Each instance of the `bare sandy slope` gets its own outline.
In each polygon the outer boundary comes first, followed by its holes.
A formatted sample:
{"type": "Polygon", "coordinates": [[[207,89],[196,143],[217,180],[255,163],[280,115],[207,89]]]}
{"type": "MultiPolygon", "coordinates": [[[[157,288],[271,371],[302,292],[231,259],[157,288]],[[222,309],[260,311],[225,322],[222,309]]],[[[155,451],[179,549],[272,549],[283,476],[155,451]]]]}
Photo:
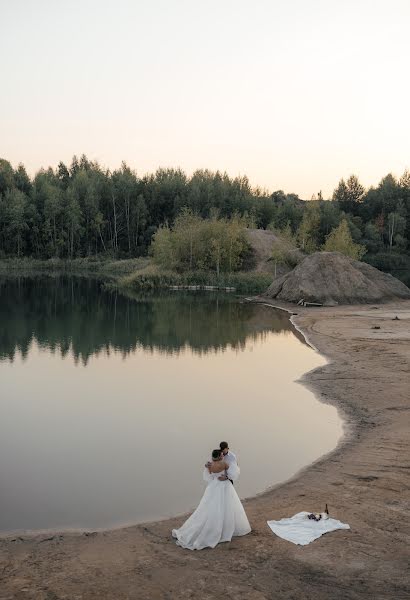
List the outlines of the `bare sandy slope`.
{"type": "MultiPolygon", "coordinates": [[[[254,251],[255,255],[255,263],[254,271],[274,274],[275,270],[275,261],[272,260],[272,255],[273,249],[285,250],[291,253],[295,260],[302,260],[304,256],[302,252],[296,247],[292,248],[290,244],[279,235],[271,230],[255,229],[245,229],[246,236],[254,251]]],[[[291,268],[281,263],[276,265],[277,276],[290,272],[291,268]]]]}
{"type": "Polygon", "coordinates": [[[248,600],[277,599],[356,599],[360,598],[396,600],[410,597],[410,527],[410,305],[408,301],[393,305],[310,309],[297,309],[296,323],[332,362],[305,376],[304,382],[324,400],[340,407],[349,425],[349,432],[343,444],[334,453],[306,469],[291,481],[245,503],[253,529],[251,534],[215,549],[191,552],[176,547],[170,537],[170,529],[182,523],[183,518],[103,533],[24,536],[0,541],[0,598],[48,600],[66,599],[163,600],[191,598],[200,600],[221,598],[248,600]],[[291,515],[301,510],[322,510],[326,501],[333,515],[351,525],[351,531],[339,531],[325,536],[306,547],[298,547],[274,536],[267,527],[266,520],[291,515]]]}

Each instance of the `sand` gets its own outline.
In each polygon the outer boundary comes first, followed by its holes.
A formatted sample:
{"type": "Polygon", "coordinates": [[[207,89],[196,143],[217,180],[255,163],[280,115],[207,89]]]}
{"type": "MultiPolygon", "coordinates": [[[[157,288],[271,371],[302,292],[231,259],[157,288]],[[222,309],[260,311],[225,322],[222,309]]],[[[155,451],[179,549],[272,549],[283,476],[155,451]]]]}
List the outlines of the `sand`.
{"type": "Polygon", "coordinates": [[[354,599],[358,598],[400,600],[410,596],[410,301],[374,307],[362,306],[308,309],[281,304],[297,314],[293,320],[330,362],[304,376],[303,382],[324,401],[337,406],[346,422],[346,434],[338,449],[301,472],[288,482],[244,503],[253,529],[252,534],[211,550],[192,552],[176,547],[170,536],[171,529],[182,524],[184,517],[106,532],[46,534],[11,536],[0,539],[0,599],[70,600],[83,599],[113,600],[230,599],[252,600],[275,599],[354,599]],[[305,547],[299,547],[274,536],[267,527],[266,520],[290,516],[302,510],[322,511],[327,502],[332,516],[350,524],[351,530],[331,533],[305,547]]]}
{"type": "Polygon", "coordinates": [[[410,299],[410,290],[403,282],[389,274],[381,271],[364,262],[353,259],[338,252],[325,252],[321,251],[308,255],[290,272],[274,280],[266,291],[265,295],[273,299],[299,304],[303,301],[318,303],[325,306],[349,305],[392,302],[410,299]]]}

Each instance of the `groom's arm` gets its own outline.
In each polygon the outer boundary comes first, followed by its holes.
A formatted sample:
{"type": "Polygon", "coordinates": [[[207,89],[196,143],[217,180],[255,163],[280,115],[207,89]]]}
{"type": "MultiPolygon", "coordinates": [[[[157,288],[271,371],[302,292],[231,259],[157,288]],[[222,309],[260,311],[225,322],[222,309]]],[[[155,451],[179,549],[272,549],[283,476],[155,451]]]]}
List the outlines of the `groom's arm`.
{"type": "Polygon", "coordinates": [[[239,478],[240,470],[236,460],[230,462],[229,467],[227,471],[227,476],[231,481],[235,481],[239,478]]]}

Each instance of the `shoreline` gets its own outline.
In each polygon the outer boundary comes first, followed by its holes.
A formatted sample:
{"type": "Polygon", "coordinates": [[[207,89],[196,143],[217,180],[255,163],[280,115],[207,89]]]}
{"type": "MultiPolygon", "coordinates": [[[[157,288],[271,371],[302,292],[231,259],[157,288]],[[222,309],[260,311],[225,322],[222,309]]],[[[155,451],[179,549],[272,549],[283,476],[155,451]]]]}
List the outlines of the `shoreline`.
{"type": "MultiPolygon", "coordinates": [[[[336,409],[342,425],[342,433],[335,445],[333,449],[326,452],[313,461],[302,467],[288,478],[278,483],[269,486],[264,490],[251,496],[245,498],[241,498],[241,502],[248,502],[254,499],[278,490],[283,486],[296,480],[312,467],[322,462],[325,462],[335,454],[343,450],[345,443],[349,443],[355,436],[355,422],[354,417],[345,410],[343,406],[323,397],[314,387],[309,385],[309,375],[323,367],[319,366],[306,372],[298,379],[294,381],[308,389],[313,395],[318,402],[330,405],[336,409]]],[[[306,344],[327,361],[325,366],[331,363],[328,357],[315,346],[311,341],[304,330],[295,323],[293,317],[298,315],[292,309],[292,305],[283,303],[283,306],[276,301],[271,300],[263,297],[253,297],[245,298],[245,301],[263,305],[274,309],[283,311],[289,314],[289,320],[294,328],[304,339],[306,344]]],[[[178,518],[185,518],[187,515],[182,515],[178,518]]]]}
{"type": "MultiPolygon", "coordinates": [[[[2,532],[0,530],[0,542],[12,538],[29,539],[41,536],[49,536],[79,535],[97,533],[104,533],[123,530],[132,527],[136,527],[150,525],[176,519],[185,519],[194,509],[189,512],[185,512],[152,520],[131,522],[113,526],[95,528],[79,527],[32,529],[18,529],[2,532]]],[[[342,429],[342,433],[336,442],[334,447],[314,460],[301,467],[291,475],[280,482],[269,485],[263,490],[252,495],[241,498],[242,502],[249,501],[272,491],[299,477],[306,469],[336,452],[342,446],[347,435],[347,423],[346,416],[339,406],[335,406],[341,422],[342,429]]],[[[258,299],[244,297],[242,300],[252,303],[257,304],[285,312],[289,315],[289,320],[296,333],[303,337],[304,342],[317,353],[328,362],[327,357],[318,350],[308,339],[303,330],[296,325],[292,319],[293,312],[289,308],[283,307],[258,299]]],[[[303,381],[305,376],[322,367],[318,366],[305,373],[298,379],[293,382],[308,387],[303,381]]],[[[313,389],[309,389],[318,402],[330,404],[328,402],[324,402],[313,389]]]]}
{"type": "Polygon", "coordinates": [[[348,427],[335,449],[296,473],[294,477],[243,502],[253,529],[250,534],[210,551],[191,552],[177,548],[170,538],[170,530],[180,524],[182,517],[100,532],[55,535],[47,538],[38,534],[25,539],[0,539],[0,582],[5,594],[0,599],[19,597],[24,589],[24,597],[42,600],[61,598],[145,600],[184,598],[210,599],[221,596],[257,600],[280,598],[335,599],[350,598],[405,599],[410,593],[410,583],[407,573],[410,556],[406,527],[410,514],[409,449],[409,417],[410,301],[372,306],[301,308],[260,298],[264,303],[296,313],[294,323],[328,363],[305,374],[299,381],[313,392],[321,402],[332,404],[342,411],[344,427],[348,427]],[[275,536],[267,528],[266,520],[290,516],[301,510],[318,510],[329,504],[330,514],[350,524],[351,530],[326,535],[302,549],[275,536]],[[396,313],[400,315],[398,322],[393,320],[396,313]]]}

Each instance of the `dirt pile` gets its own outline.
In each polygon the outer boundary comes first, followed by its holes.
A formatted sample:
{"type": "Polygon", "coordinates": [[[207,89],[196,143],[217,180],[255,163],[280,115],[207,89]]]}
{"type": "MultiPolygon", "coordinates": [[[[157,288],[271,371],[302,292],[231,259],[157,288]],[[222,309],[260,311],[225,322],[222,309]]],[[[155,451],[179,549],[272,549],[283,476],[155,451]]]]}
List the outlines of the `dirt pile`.
{"type": "Polygon", "coordinates": [[[337,252],[317,252],[307,257],[290,272],[275,280],[268,289],[265,295],[269,297],[295,303],[301,300],[325,305],[378,303],[401,299],[410,299],[410,289],[402,282],[390,275],[382,272],[368,264],[351,259],[337,252]]]}
{"type": "MultiPolygon", "coordinates": [[[[255,263],[254,270],[258,272],[275,273],[275,262],[272,258],[273,249],[280,249],[284,254],[289,256],[294,265],[303,260],[303,253],[298,249],[285,240],[279,235],[271,230],[253,229],[245,229],[246,237],[253,250],[255,263]]],[[[276,272],[281,275],[292,270],[285,264],[281,263],[276,265],[276,272]]]]}

